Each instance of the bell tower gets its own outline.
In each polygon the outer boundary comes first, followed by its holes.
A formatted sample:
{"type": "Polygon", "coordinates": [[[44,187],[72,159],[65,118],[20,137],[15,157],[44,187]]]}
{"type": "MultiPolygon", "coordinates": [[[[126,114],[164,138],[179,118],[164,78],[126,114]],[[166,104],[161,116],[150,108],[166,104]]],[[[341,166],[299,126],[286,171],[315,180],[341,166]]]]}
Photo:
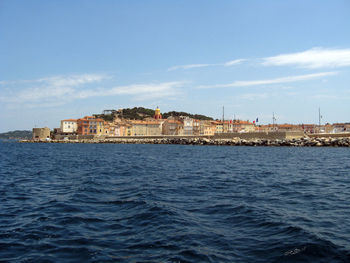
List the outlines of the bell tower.
{"type": "Polygon", "coordinates": [[[156,120],[161,119],[162,119],[162,115],[161,115],[159,107],[157,106],[156,110],[155,111],[154,119],[158,119],[156,120]]]}

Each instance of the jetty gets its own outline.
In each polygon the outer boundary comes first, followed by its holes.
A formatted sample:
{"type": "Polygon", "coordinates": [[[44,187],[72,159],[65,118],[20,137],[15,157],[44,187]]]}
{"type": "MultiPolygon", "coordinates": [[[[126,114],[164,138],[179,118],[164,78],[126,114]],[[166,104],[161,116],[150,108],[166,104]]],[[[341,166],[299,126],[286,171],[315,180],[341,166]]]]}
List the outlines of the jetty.
{"type": "Polygon", "coordinates": [[[113,137],[103,136],[86,138],[77,136],[73,138],[56,139],[34,140],[21,140],[22,143],[80,143],[101,144],[105,143],[112,144],[162,144],[185,145],[201,145],[224,146],[259,146],[290,147],[350,147],[350,134],[315,134],[311,136],[307,135],[282,133],[262,134],[253,133],[251,134],[248,133],[237,136],[239,134],[221,134],[217,136],[141,136],[113,137]]]}

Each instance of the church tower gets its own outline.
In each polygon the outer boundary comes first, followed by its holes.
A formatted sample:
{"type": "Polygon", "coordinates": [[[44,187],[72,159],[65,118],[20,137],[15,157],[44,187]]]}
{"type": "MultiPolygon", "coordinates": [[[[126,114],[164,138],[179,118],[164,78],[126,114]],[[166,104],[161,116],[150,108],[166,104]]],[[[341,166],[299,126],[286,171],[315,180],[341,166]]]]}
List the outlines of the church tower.
{"type": "Polygon", "coordinates": [[[162,115],[161,115],[159,107],[157,106],[156,110],[155,111],[154,119],[158,119],[156,120],[162,119],[162,115]]]}

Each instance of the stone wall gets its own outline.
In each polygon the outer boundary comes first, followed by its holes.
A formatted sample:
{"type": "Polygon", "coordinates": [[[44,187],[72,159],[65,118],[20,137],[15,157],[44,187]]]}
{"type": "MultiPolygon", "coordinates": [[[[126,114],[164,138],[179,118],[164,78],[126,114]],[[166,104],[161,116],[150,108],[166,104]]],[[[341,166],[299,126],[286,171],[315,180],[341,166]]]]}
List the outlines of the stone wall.
{"type": "Polygon", "coordinates": [[[274,132],[257,132],[237,133],[217,133],[212,137],[215,139],[227,139],[238,138],[246,140],[262,139],[267,140],[274,140],[278,139],[281,140],[286,139],[301,138],[305,136],[304,132],[300,131],[291,132],[287,131],[284,132],[278,131],[274,132]]]}
{"type": "Polygon", "coordinates": [[[321,138],[319,137],[328,138],[340,138],[345,137],[343,138],[350,137],[350,133],[321,133],[319,134],[308,134],[309,137],[314,138],[321,138]]]}
{"type": "Polygon", "coordinates": [[[47,140],[45,139],[50,138],[50,129],[47,127],[43,127],[45,128],[33,128],[33,137],[31,137],[35,140],[47,140]]]}

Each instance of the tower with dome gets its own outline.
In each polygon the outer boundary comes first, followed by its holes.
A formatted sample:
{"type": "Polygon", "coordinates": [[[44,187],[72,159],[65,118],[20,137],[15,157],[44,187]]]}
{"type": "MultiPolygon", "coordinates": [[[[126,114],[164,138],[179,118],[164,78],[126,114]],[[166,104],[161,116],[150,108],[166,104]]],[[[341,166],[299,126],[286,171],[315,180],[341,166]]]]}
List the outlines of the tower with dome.
{"type": "Polygon", "coordinates": [[[156,111],[155,109],[154,119],[158,120],[162,119],[162,115],[161,115],[159,107],[157,105],[156,111]]]}

